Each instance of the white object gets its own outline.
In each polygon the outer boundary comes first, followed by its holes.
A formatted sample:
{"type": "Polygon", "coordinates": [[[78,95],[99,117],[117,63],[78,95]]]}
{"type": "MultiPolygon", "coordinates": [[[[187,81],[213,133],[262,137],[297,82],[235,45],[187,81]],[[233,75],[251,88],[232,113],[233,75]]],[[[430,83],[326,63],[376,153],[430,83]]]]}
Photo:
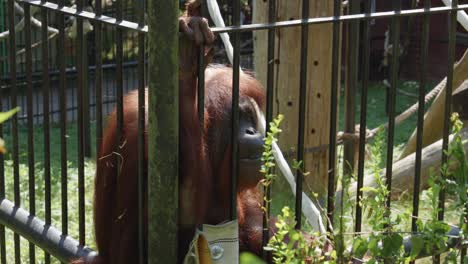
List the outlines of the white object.
{"type": "MultiPolygon", "coordinates": [[[[466,12],[462,10],[457,12],[457,18],[458,22],[462,25],[465,30],[468,31],[468,16],[466,12]]],[[[442,1],[446,6],[451,7],[452,5],[452,1],[450,0],[442,0],[442,1]]]]}

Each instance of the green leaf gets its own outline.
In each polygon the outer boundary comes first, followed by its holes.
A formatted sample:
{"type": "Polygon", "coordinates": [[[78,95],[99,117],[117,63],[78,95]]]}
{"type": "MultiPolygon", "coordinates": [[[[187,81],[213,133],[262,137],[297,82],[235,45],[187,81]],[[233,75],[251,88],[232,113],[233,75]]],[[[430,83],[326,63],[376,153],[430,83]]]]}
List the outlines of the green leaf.
{"type": "Polygon", "coordinates": [[[247,253],[241,253],[240,258],[240,263],[243,264],[264,264],[266,263],[255,255],[251,253],[245,252],[247,253]]]}
{"type": "Polygon", "coordinates": [[[419,236],[413,236],[411,239],[411,245],[412,245],[410,254],[410,258],[413,260],[421,253],[424,247],[424,239],[419,236]]]}
{"type": "Polygon", "coordinates": [[[403,244],[403,237],[400,235],[395,233],[385,237],[383,240],[383,244],[382,255],[385,257],[389,257],[395,254],[391,254],[393,253],[398,253],[400,249],[403,244]]]}
{"type": "Polygon", "coordinates": [[[353,252],[356,257],[361,258],[363,257],[367,250],[367,242],[364,238],[360,237],[357,237],[353,242],[353,252]]]}
{"type": "Polygon", "coordinates": [[[20,109],[21,108],[17,107],[15,108],[10,110],[6,112],[0,112],[0,124],[12,117],[13,115],[17,113],[20,109]]]}

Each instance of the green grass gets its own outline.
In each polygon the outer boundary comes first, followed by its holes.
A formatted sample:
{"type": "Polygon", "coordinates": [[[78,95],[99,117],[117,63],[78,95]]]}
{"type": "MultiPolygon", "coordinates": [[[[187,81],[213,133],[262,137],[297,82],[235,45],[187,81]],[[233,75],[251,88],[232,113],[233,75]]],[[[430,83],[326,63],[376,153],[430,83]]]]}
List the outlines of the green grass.
{"type": "MultiPolygon", "coordinates": [[[[67,128],[67,155],[68,205],[69,235],[78,240],[78,201],[77,136],[77,126],[74,124],[69,124],[67,128]]],[[[61,196],[61,167],[60,144],[60,128],[54,124],[51,128],[50,142],[51,148],[50,158],[51,166],[51,197],[52,225],[60,230],[62,229],[61,196]]],[[[41,126],[35,126],[34,129],[35,186],[36,198],[36,214],[40,219],[44,220],[45,205],[44,202],[44,139],[43,135],[44,131],[41,126]]],[[[28,143],[28,132],[27,128],[20,126],[18,135],[20,166],[19,164],[21,207],[29,211],[29,187],[28,180],[29,174],[27,141],[28,143]]],[[[93,248],[95,247],[94,242],[94,234],[92,222],[92,210],[93,182],[95,170],[95,166],[94,157],[85,160],[85,192],[86,230],[86,243],[93,248]]],[[[6,198],[13,201],[13,168],[11,142],[11,137],[5,132],[6,145],[10,152],[5,155],[5,170],[6,198]]],[[[14,253],[13,232],[6,230],[7,257],[8,263],[14,263],[14,253]]],[[[22,261],[29,260],[29,246],[26,240],[21,239],[21,251],[22,261]]],[[[38,263],[44,263],[43,251],[36,247],[36,257],[38,263]]],[[[94,133],[94,124],[92,127],[92,133],[94,133]]],[[[91,146],[96,146],[93,140],[91,146]]],[[[60,263],[56,260],[53,260],[54,263],[60,263]]]]}

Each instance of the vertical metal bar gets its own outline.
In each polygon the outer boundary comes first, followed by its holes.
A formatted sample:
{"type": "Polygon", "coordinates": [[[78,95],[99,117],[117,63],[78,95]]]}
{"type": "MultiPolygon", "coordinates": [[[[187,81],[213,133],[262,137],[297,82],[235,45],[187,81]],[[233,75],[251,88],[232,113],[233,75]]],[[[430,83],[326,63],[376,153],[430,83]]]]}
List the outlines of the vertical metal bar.
{"type": "MultiPolygon", "coordinates": [[[[6,255],[5,226],[1,225],[0,226],[0,262],[1,264],[5,264],[7,263],[6,259],[6,255]]],[[[5,175],[4,156],[0,154],[0,198],[3,199],[5,198],[5,175]]],[[[0,88],[0,111],[3,111],[3,93],[0,88]]],[[[0,137],[3,138],[3,126],[4,125],[0,124],[0,137]]],[[[4,5],[3,1],[0,5],[4,5]]],[[[7,71],[7,68],[5,68],[4,71],[7,71]]],[[[5,43],[2,45],[6,45],[5,43]]],[[[6,63],[3,65],[7,65],[6,63]]]]}
{"type": "MultiPolygon", "coordinates": [[[[332,66],[331,93],[330,126],[329,139],[330,137],[329,153],[328,182],[327,205],[327,212],[328,220],[327,231],[332,232],[331,228],[333,225],[334,203],[335,189],[336,161],[336,146],[337,140],[336,136],[337,130],[338,100],[339,75],[340,61],[340,51],[341,47],[340,38],[340,33],[341,23],[335,21],[333,24],[333,39],[332,62],[332,66]]],[[[341,14],[341,0],[334,0],[334,17],[338,19],[341,14]]]]}
{"type": "MultiPolygon", "coordinates": [[[[347,133],[355,133],[355,125],[356,99],[355,95],[357,90],[358,79],[359,47],[359,21],[350,21],[348,28],[348,41],[349,46],[348,51],[348,56],[345,95],[345,118],[344,131],[347,133]]],[[[344,142],[344,150],[343,175],[350,176],[354,171],[354,163],[355,157],[354,142],[344,142]]],[[[349,1],[350,8],[349,14],[358,14],[360,11],[360,3],[357,1],[349,1]]]]}
{"type": "Polygon", "coordinates": [[[148,109],[158,109],[159,113],[165,114],[157,114],[153,111],[148,111],[149,116],[148,121],[148,220],[148,262],[161,264],[172,263],[177,263],[177,259],[178,187],[178,163],[179,159],[178,148],[179,100],[178,77],[178,1],[169,0],[149,1],[147,14],[149,31],[148,36],[149,72],[149,102],[148,109]],[[157,129],[164,127],[167,133],[158,133],[157,129]],[[164,67],[157,66],[162,62],[166,63],[164,67]]]}
{"type": "MultiPolygon", "coordinates": [[[[198,113],[198,117],[202,131],[203,131],[204,127],[204,114],[205,80],[205,66],[204,68],[206,62],[204,57],[205,53],[205,47],[204,45],[200,45],[199,49],[198,64],[198,72],[197,95],[197,101],[198,113]]],[[[201,1],[202,5],[201,11],[202,9],[202,16],[205,17],[206,15],[206,8],[204,8],[205,2],[204,0],[201,1]]]]}
{"type": "MultiPolygon", "coordinates": [[[[103,82],[102,59],[102,24],[99,22],[95,22],[94,26],[95,40],[95,51],[96,55],[95,60],[95,85],[96,107],[96,157],[98,160],[100,153],[100,147],[102,142],[103,126],[103,107],[102,86],[103,82]]],[[[96,1],[95,9],[97,17],[102,15],[102,1],[96,1]]]]}
{"type": "MultiPolygon", "coordinates": [[[[45,223],[50,226],[51,222],[51,187],[50,154],[50,128],[49,121],[50,123],[49,108],[50,91],[49,68],[49,56],[48,33],[48,10],[42,7],[41,12],[42,25],[41,30],[41,38],[42,42],[41,46],[42,50],[42,73],[43,113],[44,145],[44,185],[45,197],[44,195],[45,203],[45,223]]],[[[45,251],[45,263],[50,263],[50,255],[45,251]]],[[[47,1],[43,0],[44,4],[47,1]]]]}
{"type": "MultiPolygon", "coordinates": [[[[391,192],[393,160],[394,133],[395,127],[395,115],[396,93],[398,82],[399,55],[400,53],[400,17],[397,15],[392,18],[391,34],[392,38],[392,48],[391,71],[391,86],[389,90],[389,104],[388,119],[389,117],[388,126],[387,152],[386,169],[386,185],[387,189],[391,192]]],[[[393,6],[394,10],[398,13],[401,9],[401,0],[393,0],[393,6]]],[[[391,195],[388,195],[386,202],[386,209],[389,217],[390,212],[391,200],[391,195]]]]}
{"type": "MultiPolygon", "coordinates": [[[[360,204],[360,201],[362,197],[362,192],[361,190],[363,186],[364,174],[366,137],[367,117],[367,103],[369,82],[370,62],[370,43],[371,37],[370,20],[365,20],[364,23],[362,40],[363,46],[362,73],[361,103],[360,110],[360,124],[359,147],[358,169],[357,190],[356,209],[355,232],[357,233],[361,232],[362,218],[362,208],[360,204]]],[[[365,1],[365,10],[366,14],[371,14],[371,5],[370,1],[365,1]]]]}
{"type": "MultiPolygon", "coordinates": [[[[17,105],[17,83],[16,50],[16,43],[15,20],[15,15],[14,0],[8,0],[8,10],[9,36],[9,53],[11,98],[10,97],[11,108],[15,108],[17,105]]],[[[12,119],[12,124],[11,129],[13,149],[12,153],[13,161],[14,195],[14,201],[16,206],[20,206],[20,190],[19,167],[18,142],[18,119],[16,114],[12,119]]],[[[15,263],[21,263],[20,243],[20,239],[19,235],[15,233],[14,235],[15,263]]]]}
{"type": "MultiPolygon", "coordinates": [[[[66,65],[65,56],[59,56],[59,85],[60,93],[59,91],[60,101],[60,142],[61,164],[61,212],[62,232],[64,235],[68,235],[68,201],[67,156],[67,100],[66,77],[66,65]]],[[[58,40],[59,50],[65,50],[65,32],[64,15],[59,13],[57,17],[58,21],[58,27],[59,33],[58,40]]],[[[62,8],[64,5],[64,0],[60,0],[58,4],[62,8]]],[[[101,1],[97,1],[99,4],[101,1]]]]}
{"type": "Polygon", "coordinates": [[[84,69],[83,74],[83,119],[84,149],[84,153],[85,157],[91,157],[92,150],[91,149],[91,137],[90,118],[91,120],[90,113],[90,88],[88,78],[88,47],[87,34],[83,34],[83,48],[82,52],[83,68],[84,69]]]}
{"type": "MultiPolygon", "coordinates": [[[[86,70],[84,64],[84,44],[83,19],[77,16],[77,46],[76,50],[77,72],[77,77],[78,89],[77,93],[78,103],[78,164],[78,181],[79,225],[79,239],[80,245],[85,245],[85,200],[84,165],[84,128],[83,103],[84,77],[84,73],[86,70]]],[[[80,12],[83,10],[83,1],[77,1],[77,11],[80,12]]]]}
{"type": "MultiPolygon", "coordinates": [[[[49,77],[49,51],[48,28],[49,21],[46,8],[41,8],[42,23],[41,32],[42,46],[42,96],[44,139],[44,179],[45,221],[47,225],[51,224],[52,217],[51,210],[51,197],[50,166],[50,129],[49,125],[50,121],[49,110],[50,82],[49,77]]],[[[50,263],[50,254],[44,251],[45,257],[45,263],[50,263]]],[[[47,2],[44,0],[43,3],[47,2]]]]}
{"type": "MultiPolygon", "coordinates": [[[[147,262],[146,257],[145,243],[146,239],[144,231],[144,226],[146,222],[144,210],[145,192],[145,187],[147,183],[147,179],[145,174],[146,170],[145,153],[145,139],[144,135],[145,129],[145,58],[145,33],[138,33],[138,73],[137,77],[138,81],[138,132],[138,178],[138,229],[139,263],[143,264],[147,262]]],[[[138,3],[138,23],[140,27],[144,27],[145,23],[144,19],[145,15],[145,0],[141,0],[136,3],[138,3]]]]}
{"type": "MultiPolygon", "coordinates": [[[[448,158],[447,153],[449,142],[449,138],[451,127],[450,119],[452,108],[453,76],[455,56],[456,33],[457,21],[457,11],[453,10],[449,12],[448,39],[448,58],[447,81],[445,95],[444,122],[443,134],[442,149],[442,159],[441,164],[443,166],[448,164],[448,158]]],[[[444,217],[445,209],[445,188],[441,188],[439,195],[438,208],[438,220],[443,221],[444,217]]],[[[457,8],[458,4],[458,0],[452,0],[452,8],[457,8]]],[[[434,258],[434,263],[440,263],[440,255],[436,255],[434,258]]],[[[441,177],[445,180],[447,176],[443,171],[441,177]]]]}
{"type": "MultiPolygon", "coordinates": [[[[123,139],[123,98],[123,69],[122,71],[123,63],[123,33],[122,29],[118,28],[116,30],[116,74],[115,78],[116,82],[116,114],[117,129],[115,147],[115,152],[120,154],[120,147],[122,143],[123,139]]],[[[120,180],[120,172],[119,168],[121,167],[121,160],[117,158],[117,164],[115,168],[116,173],[117,191],[117,196],[121,196],[120,189],[121,191],[120,180]]],[[[116,17],[117,21],[121,21],[123,19],[122,6],[122,0],[116,0],[116,17]]],[[[119,212],[124,210],[119,202],[117,205],[117,209],[119,212]]],[[[117,237],[120,238],[120,232],[117,237]]]]}
{"type": "MultiPolygon", "coordinates": [[[[304,161],[304,136],[305,122],[306,100],[307,85],[308,57],[308,51],[309,25],[301,25],[301,46],[300,71],[299,114],[297,157],[297,161],[304,161]]],[[[298,169],[296,173],[296,189],[295,212],[296,228],[300,229],[302,225],[302,199],[303,179],[304,163],[302,169],[298,169]]],[[[302,18],[306,20],[309,16],[309,0],[302,0],[302,18]]]]}
{"type": "MultiPolygon", "coordinates": [[[[25,45],[26,67],[27,95],[27,113],[28,135],[28,167],[29,193],[29,210],[30,214],[34,216],[36,214],[35,197],[35,167],[34,144],[34,134],[33,111],[33,97],[32,74],[32,51],[31,44],[32,46],[31,35],[31,20],[30,5],[26,4],[24,6],[25,32],[25,45]]],[[[33,243],[29,243],[29,260],[30,264],[35,262],[35,247],[33,243]]]]}
{"type": "MultiPolygon", "coordinates": [[[[416,149],[415,172],[413,196],[413,203],[412,222],[411,229],[414,235],[418,231],[417,222],[419,214],[420,185],[421,175],[421,166],[423,142],[425,103],[425,89],[427,84],[428,68],[429,44],[429,38],[430,16],[429,14],[424,14],[422,18],[423,27],[422,31],[421,48],[421,65],[419,85],[419,93],[418,102],[419,106],[418,111],[417,128],[416,149]]],[[[427,12],[431,5],[431,0],[425,0],[424,5],[427,12]]]]}
{"type": "MultiPolygon", "coordinates": [[[[451,108],[453,85],[453,71],[455,56],[455,39],[457,20],[457,11],[450,11],[449,16],[448,46],[448,59],[447,82],[445,94],[446,96],[445,101],[444,128],[443,132],[442,159],[442,164],[446,164],[448,157],[446,152],[448,148],[449,140],[448,142],[451,127],[450,118],[451,113],[452,109],[451,108]]],[[[441,189],[439,200],[439,212],[438,216],[439,220],[443,220],[444,216],[444,211],[445,193],[444,189],[441,189]]],[[[458,5],[458,0],[452,0],[452,8],[456,8],[458,5]]],[[[441,175],[445,179],[446,175],[441,175]]]]}
{"type": "MultiPolygon", "coordinates": [[[[232,139],[231,182],[231,219],[237,219],[237,189],[238,167],[238,160],[239,154],[238,141],[239,119],[239,94],[240,64],[240,33],[236,31],[233,35],[233,46],[234,50],[233,67],[232,94],[232,128],[231,133],[232,139]]],[[[240,26],[240,0],[233,0],[233,25],[240,26]]]]}
{"type": "MultiPolygon", "coordinates": [[[[275,36],[276,30],[272,28],[268,30],[267,70],[267,81],[266,94],[267,98],[266,105],[266,127],[265,136],[270,130],[270,123],[273,119],[273,104],[274,86],[275,52],[275,36]]],[[[266,198],[263,202],[263,206],[268,210],[264,213],[263,220],[263,233],[262,242],[263,248],[268,244],[270,238],[269,235],[269,224],[268,220],[270,215],[270,211],[271,207],[268,201],[272,200],[271,199],[271,186],[266,186],[264,191],[266,198]]],[[[272,23],[276,21],[276,0],[269,0],[268,6],[268,10],[269,14],[268,22],[272,23]]],[[[262,250],[262,256],[264,260],[269,259],[269,251],[262,250]]]]}

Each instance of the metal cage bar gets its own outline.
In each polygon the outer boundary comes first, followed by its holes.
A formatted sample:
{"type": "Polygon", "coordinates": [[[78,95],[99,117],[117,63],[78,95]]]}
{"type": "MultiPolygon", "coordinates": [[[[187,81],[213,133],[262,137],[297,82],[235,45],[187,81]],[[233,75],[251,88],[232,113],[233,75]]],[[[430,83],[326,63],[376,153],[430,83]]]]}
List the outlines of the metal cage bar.
{"type": "MultiPolygon", "coordinates": [[[[341,38],[341,23],[337,21],[333,21],[333,39],[332,64],[331,91],[330,114],[330,127],[329,138],[330,142],[328,152],[329,150],[328,163],[328,174],[327,207],[327,214],[328,218],[327,231],[330,232],[333,225],[333,219],[335,206],[334,202],[335,190],[336,162],[336,147],[337,139],[336,135],[337,131],[338,100],[339,77],[338,65],[340,64],[340,50],[341,46],[340,42],[341,38]]],[[[341,15],[341,0],[334,0],[334,5],[333,10],[335,19],[341,15]]]]}
{"type": "MultiPolygon", "coordinates": [[[[76,50],[77,72],[78,76],[77,81],[78,88],[77,92],[78,110],[78,149],[78,200],[79,206],[78,210],[79,218],[79,241],[80,245],[85,245],[85,184],[84,180],[85,176],[84,167],[84,157],[85,153],[84,146],[84,116],[83,112],[84,106],[83,90],[85,89],[85,79],[84,43],[83,18],[77,16],[77,46],[76,50]]],[[[77,11],[80,12],[83,10],[83,1],[77,1],[77,11]]]]}
{"type": "MultiPolygon", "coordinates": [[[[364,61],[361,66],[364,72],[361,103],[361,127],[366,127],[366,105],[369,68],[369,25],[370,19],[392,17],[392,42],[399,43],[400,23],[401,17],[408,16],[423,15],[426,20],[423,41],[423,67],[421,71],[419,102],[423,99],[426,80],[424,76],[427,72],[427,49],[428,19],[431,14],[450,12],[449,51],[449,64],[447,85],[452,89],[453,83],[453,70],[455,38],[456,10],[468,9],[468,5],[458,5],[458,1],[454,1],[451,7],[442,7],[432,8],[427,4],[423,9],[401,10],[401,0],[393,1],[397,7],[394,11],[370,13],[369,8],[369,2],[366,2],[366,14],[353,14],[341,16],[339,11],[341,6],[340,1],[336,0],[334,17],[308,18],[308,9],[304,3],[303,19],[276,22],[275,16],[275,0],[270,0],[269,21],[263,24],[240,25],[240,6],[239,1],[234,1],[233,26],[224,28],[214,28],[214,32],[228,32],[233,34],[235,56],[233,65],[232,132],[233,148],[232,171],[232,201],[231,214],[234,219],[236,215],[236,209],[237,163],[238,149],[237,140],[239,116],[238,107],[239,102],[240,56],[240,33],[245,31],[260,30],[268,30],[268,39],[267,116],[267,121],[272,120],[272,99],[274,60],[274,52],[275,48],[274,35],[277,28],[301,26],[303,31],[301,45],[307,47],[308,34],[307,29],[310,24],[333,23],[333,42],[332,89],[330,143],[328,213],[331,221],[333,214],[333,199],[331,195],[334,190],[335,170],[337,105],[338,75],[337,66],[339,62],[339,45],[340,23],[349,21],[356,25],[360,21],[364,21],[363,41],[364,61]]],[[[50,92],[48,85],[52,81],[49,76],[48,46],[47,15],[48,11],[59,13],[59,41],[63,46],[65,36],[63,20],[65,14],[77,17],[78,27],[77,67],[78,71],[78,133],[79,203],[79,226],[80,246],[85,244],[84,236],[85,232],[84,219],[84,157],[86,136],[84,132],[84,125],[88,123],[83,114],[87,107],[84,102],[88,99],[87,88],[86,46],[83,29],[83,20],[87,19],[96,22],[95,34],[97,42],[96,69],[96,113],[98,121],[96,136],[99,141],[102,136],[102,87],[103,69],[101,53],[102,49],[102,32],[104,23],[117,28],[117,54],[116,58],[117,80],[117,96],[118,122],[121,132],[123,121],[123,113],[122,100],[124,87],[123,72],[123,43],[124,37],[123,30],[135,30],[138,34],[138,80],[139,111],[138,124],[139,128],[138,139],[139,157],[144,156],[145,96],[144,80],[145,58],[145,35],[148,31],[148,27],[144,25],[144,15],[145,10],[143,0],[137,3],[139,15],[138,24],[123,20],[122,0],[117,1],[117,18],[103,17],[100,2],[95,14],[83,10],[83,3],[79,2],[76,9],[63,6],[63,0],[56,5],[45,1],[23,1],[25,11],[29,14],[31,5],[41,7],[43,25],[41,31],[42,46],[43,54],[42,67],[44,103],[43,107],[45,124],[49,124],[49,115],[58,111],[48,106],[50,92]]],[[[65,79],[66,73],[65,58],[61,57],[58,62],[59,66],[59,80],[61,89],[60,102],[61,124],[62,181],[62,233],[66,235],[68,231],[68,224],[66,203],[67,199],[66,164],[66,119],[67,111],[66,104],[65,79]]],[[[13,1],[8,1],[10,38],[9,52],[10,70],[11,77],[9,86],[11,93],[10,107],[18,105],[16,92],[19,87],[16,58],[16,45],[14,24],[15,20],[13,1]]],[[[307,76],[307,48],[303,49],[301,65],[300,104],[300,129],[298,133],[298,159],[302,160],[304,156],[304,149],[305,91],[307,76]]],[[[389,120],[387,164],[391,164],[394,128],[393,120],[395,115],[394,107],[396,99],[395,91],[398,78],[398,56],[392,56],[392,87],[391,92],[390,111],[389,120]]],[[[31,47],[26,47],[26,74],[28,95],[27,102],[28,115],[27,119],[29,130],[32,131],[33,116],[32,87],[33,80],[31,47]]],[[[45,151],[46,177],[46,224],[50,225],[51,218],[50,203],[50,134],[48,126],[44,130],[45,151]]],[[[19,199],[18,139],[18,117],[14,117],[12,125],[13,146],[15,186],[14,193],[16,206],[20,206],[19,199]]],[[[35,212],[34,197],[34,175],[34,144],[34,135],[30,134],[28,138],[28,146],[30,153],[28,159],[30,167],[29,177],[31,218],[35,212]]],[[[204,49],[200,48],[200,52],[198,94],[198,114],[202,127],[204,110],[203,103],[203,90],[204,80],[203,69],[204,63],[203,59],[204,49]]],[[[140,195],[138,206],[140,215],[143,209],[145,183],[144,172],[146,164],[140,158],[138,173],[139,191],[140,195]]],[[[160,29],[168,36],[174,31],[173,24],[167,29],[161,29],[161,24],[155,23],[156,19],[167,21],[176,15],[175,9],[168,14],[164,14],[158,18],[151,16],[150,19],[156,31],[160,29]]],[[[139,243],[140,247],[139,258],[141,264],[145,262],[146,254],[144,246],[146,242],[143,232],[143,216],[139,215],[139,243]]],[[[365,139],[364,129],[361,129],[360,139],[359,166],[359,178],[363,176],[363,150],[365,139]]],[[[161,95],[162,91],[158,91],[154,87],[152,91],[165,98],[174,99],[177,94],[174,76],[171,72],[168,82],[175,89],[168,94],[161,95]]],[[[31,32],[30,17],[26,16],[26,34],[25,42],[31,44],[31,32]]],[[[423,106],[419,109],[418,130],[418,143],[422,132],[422,114],[424,110],[423,106]]],[[[299,199],[296,203],[296,216],[298,227],[301,227],[301,207],[299,199]]],[[[16,262],[20,262],[19,237],[16,233],[15,238],[15,248],[16,262]]],[[[3,162],[0,168],[0,195],[4,198],[3,162]]],[[[450,125],[447,118],[444,130],[445,150],[448,145],[448,136],[450,125]]],[[[163,3],[150,3],[150,10],[154,11],[156,6],[160,7],[167,3],[173,8],[175,4],[168,1],[163,3]]],[[[360,230],[361,212],[356,212],[356,231],[360,230]]],[[[178,136],[171,136],[166,146],[173,151],[174,141],[178,136]]],[[[297,173],[297,193],[302,192],[300,172],[297,173]]],[[[391,189],[391,171],[387,165],[387,186],[391,189]]],[[[175,172],[173,165],[163,168],[158,172],[175,172]]],[[[155,39],[156,32],[149,32],[151,42],[162,44],[155,39]]],[[[164,54],[159,53],[149,60],[156,63],[156,58],[168,57],[164,54]]],[[[150,217],[154,217],[159,212],[150,205],[150,217]]],[[[5,256],[4,238],[0,247],[2,251],[2,263],[5,256]]],[[[399,45],[393,45],[393,54],[399,54],[399,45]]],[[[34,259],[34,247],[31,243],[30,260],[34,259]]],[[[417,216],[418,202],[414,202],[414,211],[413,215],[417,216]]],[[[264,243],[268,238],[268,227],[263,233],[264,243]]],[[[153,245],[154,234],[150,232],[152,237],[148,243],[149,247],[153,245]]],[[[450,105],[446,104],[446,118],[450,113],[450,105]]],[[[168,43],[177,44],[177,40],[169,38],[168,43]]],[[[177,182],[165,178],[171,184],[177,187],[177,182]]],[[[155,182],[151,180],[148,189],[153,189],[155,182]]],[[[150,56],[161,51],[149,50],[150,56]]],[[[171,222],[176,217],[172,213],[168,218],[171,222]]],[[[174,109],[175,103],[163,107],[174,109]]],[[[153,106],[161,102],[153,98],[153,106]]],[[[357,66],[357,57],[350,61],[357,66]]],[[[155,248],[150,247],[150,253],[154,255],[155,248]]],[[[171,161],[178,156],[165,157],[171,161]]],[[[418,201],[416,190],[413,201],[418,201]]],[[[149,197],[162,197],[152,193],[149,197]]],[[[421,152],[421,142],[416,149],[421,152]]],[[[174,46],[171,46],[169,52],[174,52],[174,46]]],[[[169,239],[174,239],[175,235],[171,233],[169,239]]],[[[153,172],[158,165],[152,164],[153,172]]],[[[154,160],[154,156],[161,157],[152,153],[153,157],[148,160],[154,160]]],[[[415,182],[415,188],[419,187],[419,182],[415,182]]],[[[173,191],[170,195],[177,195],[177,191],[173,191]]],[[[168,250],[168,257],[174,252],[168,250]]],[[[164,185],[165,190],[167,194],[167,185],[164,185]]],[[[158,71],[166,71],[166,69],[158,69],[158,71]]],[[[264,228],[268,225],[264,220],[264,228]]],[[[167,5],[162,9],[167,11],[167,5]]],[[[353,40],[359,42],[359,37],[353,40]]],[[[443,196],[440,201],[443,206],[443,196]]],[[[42,245],[35,240],[29,240],[42,245]]],[[[165,227],[164,232],[170,231],[165,227]]],[[[169,243],[165,248],[174,244],[169,243]]],[[[416,168],[416,175],[420,173],[416,168]]],[[[358,200],[362,194],[358,193],[358,200]]],[[[445,99],[449,102],[450,96],[445,99]]],[[[391,205],[388,199],[387,206],[391,205]]],[[[0,237],[3,231],[0,228],[0,237]]],[[[445,156],[442,161],[447,161],[445,156]]],[[[150,80],[154,83],[154,77],[150,80]]],[[[174,207],[178,206],[175,201],[174,207]]],[[[308,0],[303,1],[308,4],[308,0]]]]}
{"type": "MultiPolygon", "coordinates": [[[[7,2],[8,8],[9,41],[9,54],[10,82],[11,88],[10,93],[10,107],[13,108],[17,106],[17,73],[16,50],[16,40],[15,15],[14,0],[10,0],[7,2]]],[[[14,187],[13,185],[14,193],[14,202],[16,206],[21,206],[20,191],[19,165],[18,144],[18,120],[16,114],[12,119],[11,133],[13,148],[13,167],[14,187]]],[[[14,245],[15,263],[21,263],[20,242],[20,237],[16,232],[14,235],[14,245]]]]}
{"type": "MultiPolygon", "coordinates": [[[[67,104],[66,81],[66,60],[65,56],[60,56],[58,64],[59,69],[60,103],[60,131],[61,135],[60,140],[60,150],[61,162],[60,166],[61,174],[60,176],[61,180],[61,212],[62,234],[67,236],[69,231],[68,222],[68,172],[67,159],[68,155],[67,150],[67,104]]],[[[65,18],[63,14],[58,14],[59,45],[59,49],[65,50],[65,18]]],[[[64,6],[64,0],[59,0],[59,6],[64,6]]]]}
{"type": "MultiPolygon", "coordinates": [[[[25,33],[25,46],[26,58],[27,92],[27,110],[28,118],[27,116],[28,130],[28,163],[29,197],[29,210],[32,216],[36,214],[35,187],[35,166],[34,143],[34,139],[33,108],[33,98],[32,75],[32,54],[31,43],[32,45],[31,36],[31,20],[30,5],[24,5],[25,33]]],[[[34,244],[30,242],[29,245],[29,257],[30,263],[34,263],[35,259],[35,248],[34,244]]]]}
{"type": "MultiPolygon", "coordinates": [[[[52,217],[51,208],[51,185],[50,156],[51,152],[50,145],[50,114],[49,110],[50,98],[50,81],[48,72],[49,68],[49,52],[48,29],[48,9],[44,8],[41,8],[41,16],[42,22],[41,33],[42,63],[43,81],[42,85],[43,105],[43,121],[44,135],[43,133],[44,141],[44,179],[45,219],[46,225],[50,225],[52,217]]],[[[50,255],[45,251],[45,263],[50,263],[50,255]]]]}
{"type": "MultiPolygon", "coordinates": [[[[273,119],[273,105],[274,81],[275,73],[274,75],[275,63],[275,37],[276,29],[269,29],[268,32],[267,63],[267,67],[266,104],[266,120],[265,137],[270,131],[270,123],[273,119]]],[[[266,212],[264,212],[263,221],[263,227],[262,244],[264,248],[267,245],[270,238],[269,229],[269,224],[268,220],[270,215],[271,208],[269,202],[271,199],[271,186],[264,187],[265,197],[262,205],[266,208],[266,212]]],[[[269,0],[268,5],[268,22],[273,23],[276,19],[276,0],[269,0]]],[[[270,254],[270,253],[264,250],[263,249],[262,254],[263,259],[268,259],[270,254]]]]}
{"type": "MultiPolygon", "coordinates": [[[[448,155],[447,151],[449,146],[449,138],[451,127],[452,100],[453,84],[453,78],[455,55],[456,34],[457,20],[457,11],[450,11],[448,14],[449,18],[448,35],[448,57],[447,82],[445,92],[444,124],[443,129],[442,151],[441,170],[441,178],[445,180],[447,177],[447,173],[444,171],[443,166],[448,165],[448,155]]],[[[438,210],[438,219],[442,221],[444,220],[445,208],[445,188],[441,188],[439,195],[438,210]]],[[[436,255],[433,259],[433,263],[440,263],[440,255],[436,255]]],[[[452,8],[455,8],[458,4],[458,0],[452,0],[452,8]]]]}
{"type": "MultiPolygon", "coordinates": [[[[145,101],[145,34],[140,32],[138,34],[138,110],[138,154],[139,156],[138,167],[138,225],[139,261],[142,264],[146,263],[146,239],[144,226],[146,222],[144,210],[145,193],[145,187],[147,183],[147,179],[145,173],[147,170],[147,165],[145,161],[145,114],[146,110],[145,101]]],[[[146,6],[144,0],[139,0],[137,4],[139,12],[139,24],[142,28],[144,25],[145,10],[146,6]]]]}
{"type": "MultiPolygon", "coordinates": [[[[416,157],[415,162],[415,172],[413,196],[413,206],[411,230],[415,233],[418,231],[417,222],[419,214],[420,184],[421,178],[421,168],[423,141],[424,125],[425,103],[425,90],[427,85],[428,69],[427,65],[429,53],[429,37],[430,17],[426,13],[422,18],[423,27],[421,45],[421,65],[419,85],[419,93],[418,102],[419,106],[418,110],[417,129],[416,157]]],[[[429,9],[431,4],[430,0],[424,0],[424,8],[429,9]]]]}
{"type": "MultiPolygon", "coordinates": [[[[360,114],[360,120],[358,162],[357,190],[356,201],[356,211],[355,213],[356,217],[354,230],[357,233],[361,232],[362,222],[362,209],[360,202],[363,196],[362,190],[364,179],[366,132],[367,122],[367,104],[369,83],[370,61],[370,53],[371,35],[370,20],[365,20],[362,33],[363,51],[363,57],[361,65],[362,71],[361,97],[360,114]]],[[[366,1],[364,11],[367,15],[372,13],[370,1],[366,1]]]]}
{"type": "MultiPolygon", "coordinates": [[[[239,147],[238,142],[239,120],[239,91],[240,69],[240,33],[236,31],[233,35],[233,45],[234,51],[233,62],[232,97],[232,121],[231,138],[232,149],[231,172],[231,219],[237,219],[237,197],[238,167],[239,147]]],[[[233,0],[233,24],[239,26],[240,26],[240,0],[233,0]]]]}
{"type": "MultiPolygon", "coordinates": [[[[385,184],[387,189],[391,192],[392,182],[393,154],[394,138],[395,122],[396,92],[398,84],[398,71],[399,65],[400,43],[400,17],[396,16],[392,17],[391,26],[391,32],[392,54],[390,68],[391,72],[388,104],[388,117],[387,150],[386,167],[385,178],[386,176],[385,184]]],[[[392,4],[397,13],[401,9],[401,0],[393,0],[392,4]]],[[[386,206],[388,217],[390,217],[391,195],[388,195],[386,199],[386,206]]]]}

